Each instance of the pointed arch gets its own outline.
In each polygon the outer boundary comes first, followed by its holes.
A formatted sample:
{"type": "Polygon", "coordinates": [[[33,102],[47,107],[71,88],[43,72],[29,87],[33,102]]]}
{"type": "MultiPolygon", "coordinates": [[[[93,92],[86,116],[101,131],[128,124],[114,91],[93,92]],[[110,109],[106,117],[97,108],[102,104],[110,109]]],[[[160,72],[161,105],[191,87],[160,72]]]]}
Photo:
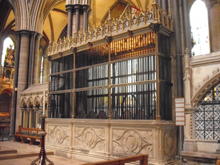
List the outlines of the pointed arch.
{"type": "Polygon", "coordinates": [[[192,99],[192,103],[195,108],[199,103],[211,89],[212,88],[218,84],[219,82],[220,84],[220,72],[218,71],[214,76],[204,83],[204,85],[202,85],[198,91],[194,96],[192,99]]]}

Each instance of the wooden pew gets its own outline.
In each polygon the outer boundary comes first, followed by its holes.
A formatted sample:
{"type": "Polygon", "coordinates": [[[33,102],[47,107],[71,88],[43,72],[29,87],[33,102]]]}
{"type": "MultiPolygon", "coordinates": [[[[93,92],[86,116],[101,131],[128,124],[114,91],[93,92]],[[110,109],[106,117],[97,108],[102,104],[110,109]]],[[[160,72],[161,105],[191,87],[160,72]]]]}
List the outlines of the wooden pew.
{"type": "Polygon", "coordinates": [[[30,140],[30,144],[32,144],[36,141],[38,140],[39,142],[41,138],[40,134],[42,130],[38,128],[22,128],[20,125],[19,128],[17,132],[15,134],[15,140],[23,142],[28,142],[26,141],[30,140]]]}
{"type": "Polygon", "coordinates": [[[134,156],[133,156],[122,158],[112,160],[104,161],[93,163],[87,163],[82,165],[125,165],[123,164],[137,161],[140,161],[140,165],[148,165],[148,155],[136,155],[134,156]]]}

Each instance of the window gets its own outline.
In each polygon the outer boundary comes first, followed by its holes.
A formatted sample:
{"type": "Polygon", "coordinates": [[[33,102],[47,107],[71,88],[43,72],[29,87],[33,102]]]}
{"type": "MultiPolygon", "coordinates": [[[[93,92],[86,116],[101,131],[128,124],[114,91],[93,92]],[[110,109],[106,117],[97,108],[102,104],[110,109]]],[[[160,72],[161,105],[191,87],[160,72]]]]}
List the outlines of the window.
{"type": "Polygon", "coordinates": [[[4,40],[3,45],[3,50],[2,54],[1,65],[4,66],[6,56],[8,52],[6,52],[10,49],[14,49],[14,43],[10,37],[8,37],[4,40]]]}
{"type": "Polygon", "coordinates": [[[191,29],[193,44],[192,51],[191,49],[192,55],[199,55],[206,54],[210,53],[210,48],[209,35],[208,16],[208,12],[205,3],[201,0],[196,0],[193,4],[190,11],[190,21],[191,29]]]}

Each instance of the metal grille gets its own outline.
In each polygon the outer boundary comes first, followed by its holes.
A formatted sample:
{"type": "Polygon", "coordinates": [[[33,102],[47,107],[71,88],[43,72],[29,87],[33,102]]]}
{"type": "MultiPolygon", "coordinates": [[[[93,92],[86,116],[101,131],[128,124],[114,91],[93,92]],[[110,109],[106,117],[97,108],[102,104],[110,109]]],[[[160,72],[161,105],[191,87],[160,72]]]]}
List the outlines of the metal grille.
{"type": "Polygon", "coordinates": [[[196,139],[207,140],[220,140],[220,84],[218,84],[218,85],[211,89],[206,95],[200,103],[197,108],[193,115],[195,123],[194,125],[195,127],[195,135],[196,139]]]}
{"type": "Polygon", "coordinates": [[[171,62],[168,42],[168,37],[150,32],[142,34],[132,35],[130,37],[111,41],[110,43],[88,44],[92,47],[88,49],[73,53],[72,55],[64,56],[58,59],[54,59],[52,62],[50,80],[49,117],[54,118],[99,118],[104,119],[108,118],[113,119],[132,119],[136,120],[149,119],[156,119],[156,116],[164,120],[170,120],[172,115],[171,110],[171,75],[170,66],[171,62]],[[158,42],[157,34],[162,41],[158,42]]]}

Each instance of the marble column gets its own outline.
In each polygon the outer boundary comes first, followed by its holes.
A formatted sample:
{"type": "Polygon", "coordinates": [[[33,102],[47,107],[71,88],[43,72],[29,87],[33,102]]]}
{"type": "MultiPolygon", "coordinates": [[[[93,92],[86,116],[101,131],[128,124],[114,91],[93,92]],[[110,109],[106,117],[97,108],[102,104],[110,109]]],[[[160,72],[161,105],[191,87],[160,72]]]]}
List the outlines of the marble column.
{"type": "Polygon", "coordinates": [[[40,82],[40,74],[41,60],[39,52],[40,46],[40,41],[42,37],[42,35],[38,33],[34,34],[37,36],[33,37],[32,35],[31,42],[32,40],[31,45],[33,44],[34,45],[32,49],[31,48],[32,55],[33,53],[32,59],[33,61],[32,66],[32,70],[30,72],[30,77],[32,77],[31,85],[34,84],[39,84],[40,82]]]}
{"type": "Polygon", "coordinates": [[[73,22],[73,8],[74,6],[70,4],[69,4],[67,5],[66,6],[66,10],[68,14],[67,30],[67,35],[68,37],[72,36],[72,28],[73,24],[72,26],[73,22]]]}
{"type": "Polygon", "coordinates": [[[161,0],[161,8],[167,11],[167,0],[161,0]]]}
{"type": "Polygon", "coordinates": [[[83,5],[83,30],[82,28],[83,32],[87,32],[88,28],[88,18],[89,6],[87,5],[83,5]]]}
{"type": "Polygon", "coordinates": [[[72,36],[75,32],[76,34],[79,30],[80,16],[80,5],[74,5],[73,19],[72,24],[72,36]]]}
{"type": "Polygon", "coordinates": [[[39,52],[40,40],[42,36],[40,36],[42,35],[36,32],[31,32],[30,41],[29,62],[28,81],[28,86],[30,86],[35,83],[39,83],[40,70],[38,66],[40,66],[39,60],[40,62],[39,56],[39,52]]]}

